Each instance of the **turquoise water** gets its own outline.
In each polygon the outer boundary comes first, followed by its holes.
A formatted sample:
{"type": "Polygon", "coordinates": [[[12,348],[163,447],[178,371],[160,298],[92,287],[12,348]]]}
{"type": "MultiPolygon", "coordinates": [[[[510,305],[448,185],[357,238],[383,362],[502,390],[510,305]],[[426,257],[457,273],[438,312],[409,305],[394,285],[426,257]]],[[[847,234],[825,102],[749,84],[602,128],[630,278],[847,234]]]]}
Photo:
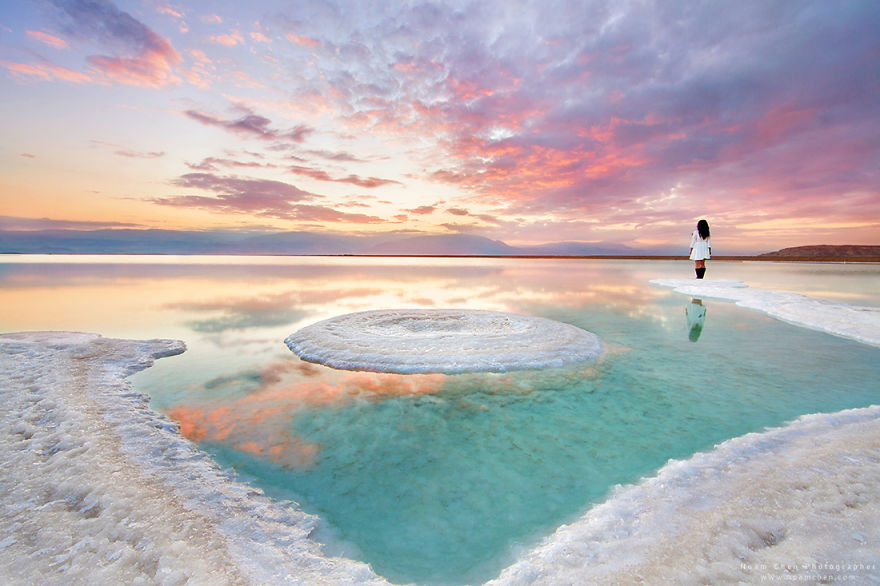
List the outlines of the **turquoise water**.
{"type": "MultiPolygon", "coordinates": [[[[149,300],[118,308],[118,319],[99,330],[111,335],[139,337],[137,325],[117,325],[139,311],[144,333],[162,329],[187,341],[190,350],[134,377],[137,387],[151,393],[154,406],[180,421],[182,431],[225,464],[274,497],[294,500],[327,521],[322,535],[332,549],[369,562],[377,572],[396,582],[471,583],[491,578],[523,549],[606,497],[615,484],[633,483],[673,458],[684,458],[726,439],[784,423],[800,415],[877,404],[880,385],[880,349],[791,325],[722,301],[704,299],[705,322],[694,342],[685,312],[693,300],[647,283],[654,277],[687,277],[687,263],[614,261],[386,261],[355,264],[311,259],[279,265],[159,266],[86,265],[57,273],[53,286],[77,295],[75,288],[104,287],[117,293],[152,278],[149,300]],[[280,342],[291,331],[325,317],[365,309],[408,306],[463,307],[511,311],[552,318],[595,332],[607,347],[602,359],[572,367],[504,374],[434,375],[386,375],[344,372],[300,362],[280,342]]],[[[810,293],[837,301],[876,306],[880,268],[872,265],[788,265],[756,263],[713,263],[709,277],[743,279],[751,285],[810,293]]],[[[6,265],[0,278],[33,296],[52,269],[6,265]]]]}
{"type": "MultiPolygon", "coordinates": [[[[587,373],[572,369],[519,374],[452,377],[435,393],[376,401],[366,396],[347,405],[311,409],[290,418],[292,433],[322,448],[314,465],[291,471],[219,445],[211,446],[221,461],[259,479],[276,495],[296,499],[335,525],[342,539],[353,542],[377,571],[393,580],[451,582],[490,579],[502,566],[511,544],[526,544],[582,511],[587,503],[599,501],[614,484],[631,482],[663,465],[670,458],[685,458],[720,441],[813,412],[868,405],[877,400],[877,349],[784,325],[722,304],[711,304],[708,328],[696,346],[682,336],[673,339],[656,319],[621,320],[589,311],[548,314],[595,331],[616,349],[587,373]],[[793,346],[779,345],[782,336],[793,346]]],[[[662,308],[667,319],[682,319],[683,300],[673,298],[662,308]]]]}

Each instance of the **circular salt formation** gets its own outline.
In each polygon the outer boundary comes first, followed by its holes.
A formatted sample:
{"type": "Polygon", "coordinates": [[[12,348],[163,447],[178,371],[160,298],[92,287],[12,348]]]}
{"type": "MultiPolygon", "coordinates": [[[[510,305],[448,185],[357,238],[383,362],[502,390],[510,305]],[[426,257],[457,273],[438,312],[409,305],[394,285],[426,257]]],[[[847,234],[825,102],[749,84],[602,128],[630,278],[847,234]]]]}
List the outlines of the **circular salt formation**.
{"type": "Polygon", "coordinates": [[[328,319],[303,328],[285,339],[287,346],[304,360],[340,369],[398,373],[428,373],[497,372],[558,366],[595,357],[601,352],[601,342],[595,334],[571,325],[543,318],[494,311],[443,309],[400,309],[396,310],[376,310],[347,314],[328,319]]]}

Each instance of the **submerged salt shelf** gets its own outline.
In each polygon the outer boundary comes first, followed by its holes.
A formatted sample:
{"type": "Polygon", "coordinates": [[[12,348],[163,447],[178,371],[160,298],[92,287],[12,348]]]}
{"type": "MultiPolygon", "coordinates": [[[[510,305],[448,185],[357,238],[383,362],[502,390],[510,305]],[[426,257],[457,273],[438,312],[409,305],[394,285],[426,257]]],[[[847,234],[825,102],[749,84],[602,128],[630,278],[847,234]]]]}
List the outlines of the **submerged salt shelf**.
{"type": "Polygon", "coordinates": [[[751,288],[739,280],[713,280],[671,279],[664,278],[651,280],[653,284],[671,288],[677,292],[695,297],[717,298],[733,301],[739,306],[764,312],[776,318],[798,325],[853,339],[868,344],[880,346],[880,307],[857,306],[818,299],[799,294],[751,288]]]}
{"type": "Polygon", "coordinates": [[[596,335],[571,325],[544,318],[494,311],[450,309],[399,309],[366,311],[338,316],[308,326],[289,336],[285,341],[289,348],[303,359],[340,369],[408,374],[415,373],[434,373],[499,372],[560,366],[597,357],[601,351],[601,342],[596,335]]]}

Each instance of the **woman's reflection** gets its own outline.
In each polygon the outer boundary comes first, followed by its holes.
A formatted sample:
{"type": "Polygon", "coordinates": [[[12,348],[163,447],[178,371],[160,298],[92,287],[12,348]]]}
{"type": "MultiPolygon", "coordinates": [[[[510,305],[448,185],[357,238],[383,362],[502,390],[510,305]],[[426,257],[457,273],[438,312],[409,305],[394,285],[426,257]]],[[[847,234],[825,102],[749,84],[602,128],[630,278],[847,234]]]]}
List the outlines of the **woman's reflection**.
{"type": "Polygon", "coordinates": [[[702,303],[702,299],[693,298],[690,303],[686,306],[686,315],[687,325],[689,332],[689,340],[692,342],[697,342],[704,326],[706,315],[706,308],[702,303]]]}

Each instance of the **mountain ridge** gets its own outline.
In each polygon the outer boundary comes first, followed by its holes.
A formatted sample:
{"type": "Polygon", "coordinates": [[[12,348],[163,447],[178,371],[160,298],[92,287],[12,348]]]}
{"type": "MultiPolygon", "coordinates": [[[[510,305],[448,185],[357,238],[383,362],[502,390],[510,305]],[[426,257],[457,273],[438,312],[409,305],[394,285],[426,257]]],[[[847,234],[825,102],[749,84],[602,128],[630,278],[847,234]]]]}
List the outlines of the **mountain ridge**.
{"type": "Polygon", "coordinates": [[[760,257],[799,258],[869,258],[876,257],[880,258],[880,246],[866,245],[807,245],[801,246],[784,248],[779,250],[758,255],[760,257]]]}
{"type": "Polygon", "coordinates": [[[654,254],[674,254],[681,251],[659,250],[635,250],[627,246],[608,243],[564,242],[527,246],[514,246],[482,236],[467,234],[415,234],[350,235],[302,231],[294,232],[245,232],[229,230],[203,231],[182,231],[155,229],[120,229],[74,230],[57,229],[34,231],[0,230],[0,254],[220,254],[337,255],[545,256],[572,256],[654,254]]]}
{"type": "MultiPolygon", "coordinates": [[[[358,235],[303,231],[275,232],[226,230],[194,231],[155,229],[106,228],[94,230],[57,229],[29,231],[23,230],[0,230],[0,254],[161,254],[184,255],[292,255],[437,256],[521,256],[552,257],[620,256],[627,257],[680,257],[686,255],[686,249],[670,246],[635,248],[627,245],[605,242],[562,241],[535,245],[510,245],[502,241],[472,234],[420,234],[411,232],[358,235]]],[[[715,258],[750,258],[768,260],[856,260],[880,262],[880,246],[864,245],[811,245],[785,248],[772,252],[756,254],[739,254],[733,252],[715,258]]]]}

